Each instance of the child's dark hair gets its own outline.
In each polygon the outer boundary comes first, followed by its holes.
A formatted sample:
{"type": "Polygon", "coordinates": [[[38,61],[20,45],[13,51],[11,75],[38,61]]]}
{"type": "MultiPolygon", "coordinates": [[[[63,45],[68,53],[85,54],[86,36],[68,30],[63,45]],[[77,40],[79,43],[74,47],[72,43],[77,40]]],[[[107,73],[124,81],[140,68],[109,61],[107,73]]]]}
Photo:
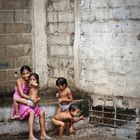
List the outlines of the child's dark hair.
{"type": "Polygon", "coordinates": [[[69,108],[69,111],[75,111],[76,109],[80,109],[78,105],[74,104],[71,104],[69,108]]]}
{"type": "Polygon", "coordinates": [[[20,73],[22,74],[24,70],[29,70],[27,71],[31,72],[31,68],[27,65],[23,65],[20,69],[20,73]]]}
{"type": "Polygon", "coordinates": [[[65,84],[67,87],[67,80],[63,77],[59,77],[56,81],[56,85],[59,86],[63,86],[65,84]]]}
{"type": "Polygon", "coordinates": [[[36,81],[37,79],[37,83],[39,86],[39,75],[36,73],[31,73],[29,77],[29,80],[32,76],[35,77],[36,81]]]}

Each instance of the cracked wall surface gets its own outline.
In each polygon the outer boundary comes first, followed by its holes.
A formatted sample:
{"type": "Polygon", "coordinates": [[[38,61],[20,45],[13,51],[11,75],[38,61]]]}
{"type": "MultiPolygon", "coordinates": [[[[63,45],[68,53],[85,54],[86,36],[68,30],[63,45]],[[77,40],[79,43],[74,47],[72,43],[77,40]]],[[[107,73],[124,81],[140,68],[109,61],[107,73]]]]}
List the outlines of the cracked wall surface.
{"type": "Polygon", "coordinates": [[[93,94],[99,95],[131,97],[139,98],[140,94],[140,77],[139,79],[140,71],[140,27],[140,1],[138,0],[94,0],[44,0],[43,11],[39,10],[33,13],[33,8],[32,1],[20,0],[0,0],[0,49],[0,92],[11,91],[15,80],[14,74],[15,70],[19,69],[22,64],[29,64],[33,69],[33,70],[38,72],[41,77],[47,76],[43,80],[47,87],[55,87],[55,81],[57,77],[62,76],[66,77],[71,85],[76,85],[76,87],[82,91],[93,94]],[[42,11],[45,18],[45,25],[41,29],[39,13],[41,15],[42,11]],[[32,23],[38,25],[36,34],[34,34],[36,28],[32,28],[32,23]],[[46,37],[46,43],[42,43],[42,40],[45,40],[41,35],[42,31],[46,37]],[[36,58],[31,56],[35,54],[36,58]]]}

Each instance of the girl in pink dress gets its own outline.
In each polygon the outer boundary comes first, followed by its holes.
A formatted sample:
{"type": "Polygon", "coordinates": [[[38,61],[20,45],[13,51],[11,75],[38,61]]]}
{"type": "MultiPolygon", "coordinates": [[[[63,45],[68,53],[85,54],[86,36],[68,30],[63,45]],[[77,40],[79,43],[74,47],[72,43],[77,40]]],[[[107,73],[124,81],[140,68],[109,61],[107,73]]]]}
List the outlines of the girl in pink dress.
{"type": "MultiPolygon", "coordinates": [[[[34,118],[38,116],[39,116],[39,119],[41,131],[40,139],[43,140],[51,140],[51,137],[50,137],[46,135],[45,126],[45,113],[42,109],[42,108],[37,105],[37,103],[33,103],[35,104],[31,107],[24,104],[21,104],[19,110],[20,118],[21,120],[27,118],[29,118],[29,140],[36,140],[36,138],[34,136],[33,132],[33,128],[34,118]]],[[[39,90],[39,78],[38,74],[34,73],[32,73],[29,77],[29,95],[31,98],[31,100],[37,100],[41,97],[38,96],[39,90]]]]}
{"type": "MultiPolygon", "coordinates": [[[[29,77],[31,78],[32,76],[30,77],[31,71],[30,67],[26,65],[25,65],[20,68],[21,78],[17,79],[15,89],[13,100],[14,107],[13,118],[20,118],[20,120],[22,120],[26,118],[28,118],[28,122],[29,136],[29,140],[37,140],[34,136],[33,132],[33,128],[34,118],[38,116],[39,116],[40,125],[41,129],[41,133],[40,138],[42,140],[51,140],[51,138],[50,137],[46,135],[45,128],[45,113],[40,107],[36,105],[37,103],[40,99],[40,97],[36,96],[38,98],[34,98],[37,93],[38,90],[37,89],[35,93],[32,92],[35,90],[32,90],[35,84],[30,84],[30,89],[28,86],[29,77]],[[29,91],[29,95],[28,93],[29,91]],[[31,96],[32,94],[32,98],[31,96]]],[[[38,81],[39,81],[39,77],[38,76],[38,81]]],[[[37,80],[37,79],[35,80],[36,82],[37,80]]]]}
{"type": "Polygon", "coordinates": [[[13,98],[13,106],[14,110],[13,115],[11,118],[13,119],[21,117],[19,115],[19,103],[28,104],[30,97],[31,96],[27,95],[28,91],[28,85],[27,87],[28,83],[29,77],[31,73],[31,70],[29,66],[25,65],[23,66],[22,66],[20,70],[21,76],[21,78],[18,78],[16,81],[15,90],[13,98]]]}

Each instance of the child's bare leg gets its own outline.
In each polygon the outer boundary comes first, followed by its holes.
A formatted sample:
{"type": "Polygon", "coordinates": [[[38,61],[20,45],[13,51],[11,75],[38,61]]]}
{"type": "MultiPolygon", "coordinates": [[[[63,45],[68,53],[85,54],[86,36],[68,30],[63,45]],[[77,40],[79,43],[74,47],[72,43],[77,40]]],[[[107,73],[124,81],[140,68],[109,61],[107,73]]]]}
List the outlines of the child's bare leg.
{"type": "Polygon", "coordinates": [[[26,105],[28,104],[28,100],[23,98],[15,98],[15,101],[26,105]]]}
{"type": "Polygon", "coordinates": [[[11,114],[11,119],[15,119],[21,117],[19,115],[19,111],[18,104],[15,100],[14,98],[13,101],[13,109],[15,113],[13,114],[11,114]]]}
{"type": "Polygon", "coordinates": [[[35,136],[34,138],[33,129],[34,119],[35,115],[34,111],[31,111],[29,114],[28,124],[29,134],[29,140],[36,140],[35,136]]]}
{"type": "Polygon", "coordinates": [[[71,134],[75,134],[76,133],[74,127],[72,123],[71,126],[69,130],[70,135],[71,134]]]}
{"type": "Polygon", "coordinates": [[[40,115],[39,119],[41,132],[40,139],[43,140],[48,139],[46,140],[51,140],[51,137],[50,137],[46,135],[45,126],[45,113],[42,109],[42,111],[40,111],[40,115]]]}
{"type": "Polygon", "coordinates": [[[52,122],[55,126],[59,126],[59,135],[62,136],[64,131],[65,125],[65,123],[54,118],[52,118],[52,122]]]}
{"type": "Polygon", "coordinates": [[[19,115],[18,103],[14,100],[14,102],[13,102],[16,115],[19,115]]]}
{"type": "Polygon", "coordinates": [[[66,125],[66,135],[70,135],[70,132],[71,122],[67,122],[65,123],[66,125]]]}
{"type": "Polygon", "coordinates": [[[65,128],[65,123],[63,122],[62,121],[59,129],[59,135],[62,136],[65,128]]]}
{"type": "Polygon", "coordinates": [[[57,110],[56,109],[56,114],[58,114],[62,111],[61,110],[59,106],[57,110]]]}

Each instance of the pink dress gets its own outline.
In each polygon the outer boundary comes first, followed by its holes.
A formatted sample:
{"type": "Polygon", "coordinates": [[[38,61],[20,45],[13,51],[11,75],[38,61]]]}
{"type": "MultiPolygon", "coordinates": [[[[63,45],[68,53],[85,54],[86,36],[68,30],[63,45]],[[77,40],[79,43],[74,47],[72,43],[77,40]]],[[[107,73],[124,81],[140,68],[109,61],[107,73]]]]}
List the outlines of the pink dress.
{"type": "MultiPolygon", "coordinates": [[[[19,110],[20,120],[22,120],[26,118],[28,118],[30,112],[33,111],[35,112],[35,117],[38,117],[40,113],[41,109],[42,111],[41,106],[40,108],[37,104],[34,108],[32,108],[24,104],[20,103],[19,104],[19,110]]],[[[17,87],[15,87],[14,98],[22,98],[20,95],[20,94],[17,87]]],[[[25,94],[28,94],[28,87],[24,84],[20,85],[22,86],[22,89],[25,94]]],[[[13,114],[13,116],[15,112],[14,110],[13,114]]]]}

